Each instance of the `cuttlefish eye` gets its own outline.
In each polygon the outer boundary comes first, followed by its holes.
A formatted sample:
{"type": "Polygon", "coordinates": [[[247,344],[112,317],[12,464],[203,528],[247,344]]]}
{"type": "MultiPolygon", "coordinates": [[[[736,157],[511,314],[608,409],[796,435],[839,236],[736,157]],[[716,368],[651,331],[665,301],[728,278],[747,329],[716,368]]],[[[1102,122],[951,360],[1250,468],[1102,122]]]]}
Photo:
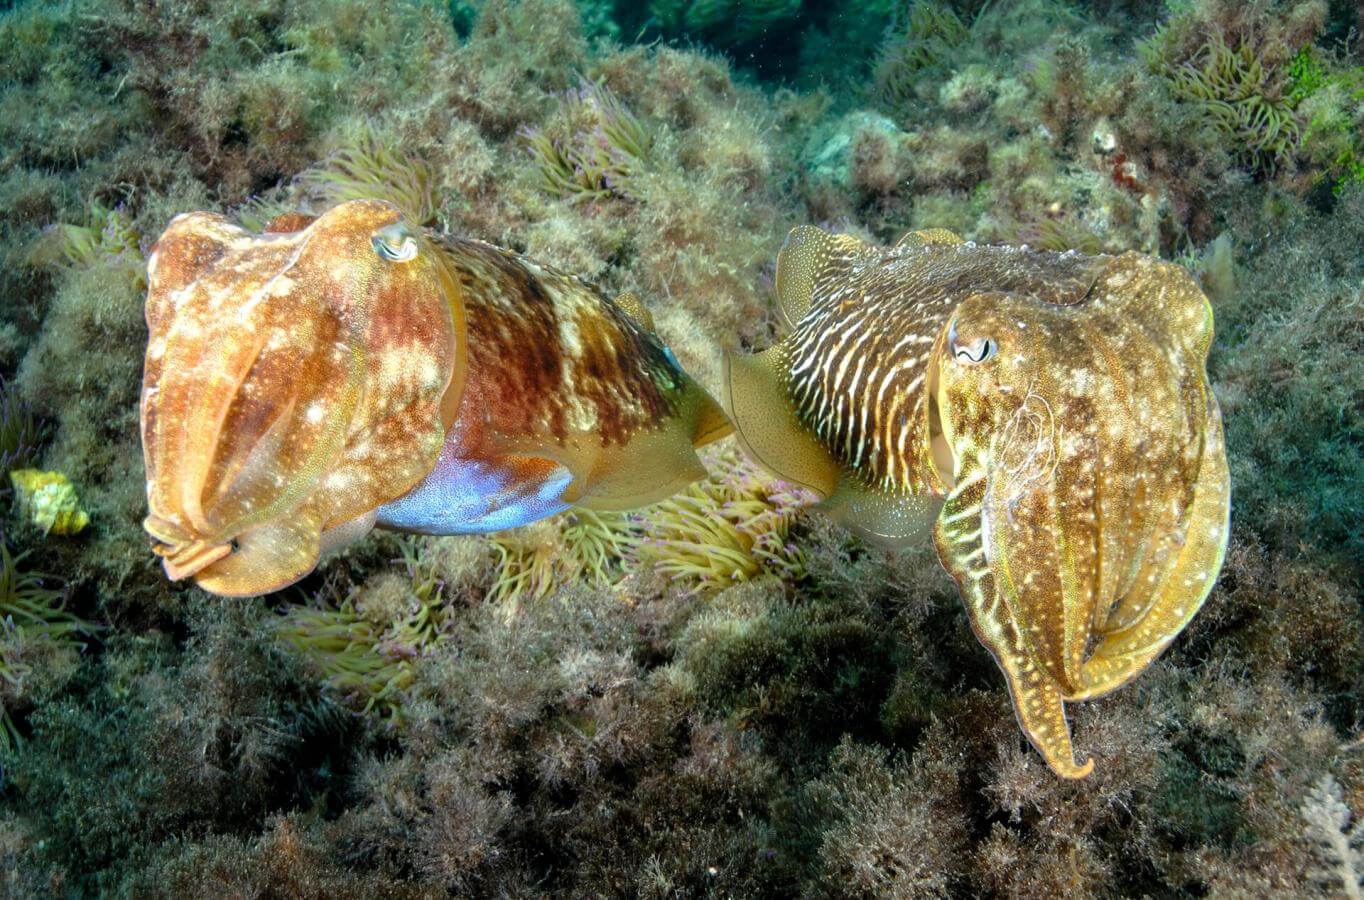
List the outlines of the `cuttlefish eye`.
{"type": "Polygon", "coordinates": [[[372,240],[372,244],[377,254],[384,259],[396,262],[405,262],[414,259],[419,251],[416,240],[400,222],[385,227],[376,232],[372,240]]]}
{"type": "Polygon", "coordinates": [[[997,342],[990,338],[983,337],[964,343],[958,341],[956,331],[956,323],[953,322],[949,330],[949,344],[954,358],[960,363],[967,365],[977,365],[983,363],[994,356],[998,348],[997,342]]]}

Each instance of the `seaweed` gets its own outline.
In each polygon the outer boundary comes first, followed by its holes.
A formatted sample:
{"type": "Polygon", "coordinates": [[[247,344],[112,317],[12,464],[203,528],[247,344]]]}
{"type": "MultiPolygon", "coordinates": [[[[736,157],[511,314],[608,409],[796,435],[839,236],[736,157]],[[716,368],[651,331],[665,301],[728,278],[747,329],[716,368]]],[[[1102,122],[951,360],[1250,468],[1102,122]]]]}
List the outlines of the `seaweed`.
{"type": "Polygon", "coordinates": [[[1296,0],[1073,4],[1042,0],[899,3],[895,25],[876,38],[892,4],[675,3],[637,4],[526,0],[449,4],[256,0],[228,4],[22,3],[0,16],[0,294],[0,369],[0,453],[69,474],[95,523],[72,542],[13,528],[5,589],[32,601],[0,633],[7,735],[0,806],[0,890],[19,895],[607,896],[1166,895],[1262,896],[1348,891],[1364,801],[1361,451],[1361,74],[1348,3],[1296,0]],[[573,511],[527,530],[458,538],[372,536],[329,561],[301,594],[229,603],[166,581],[146,547],[136,402],[145,332],[138,280],[143,246],[181,211],[223,210],[256,230],[276,214],[352,196],[384,197],[435,228],[489,241],[646,299],[663,339],[702,384],[719,385],[721,349],[768,344],[777,326],[770,263],[788,227],[810,218],[887,244],[917,226],[1061,249],[1159,252],[1197,269],[1217,315],[1210,370],[1225,419],[1235,493],[1234,531],[1220,582],[1185,634],[1126,692],[1069,707],[1077,749],[1109,761],[1083,784],[1058,783],[1018,734],[1003,686],[927,545],[888,555],[805,508],[810,499],[750,469],[730,447],[704,454],[712,476],[653,508],[618,515],[573,511]]]}

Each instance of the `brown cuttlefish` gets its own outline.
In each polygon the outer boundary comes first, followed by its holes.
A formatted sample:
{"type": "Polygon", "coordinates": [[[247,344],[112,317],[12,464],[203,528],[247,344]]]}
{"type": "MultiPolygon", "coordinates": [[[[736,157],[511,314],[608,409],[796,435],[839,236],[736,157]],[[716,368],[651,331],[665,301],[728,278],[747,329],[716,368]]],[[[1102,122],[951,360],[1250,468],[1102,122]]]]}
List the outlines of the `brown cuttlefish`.
{"type": "Polygon", "coordinates": [[[144,522],[170,579],[190,578],[216,595],[243,596],[278,590],[312,571],[324,551],[362,536],[375,526],[432,534],[487,532],[523,525],[574,505],[598,509],[629,508],[664,498],[705,473],[692,448],[730,432],[726,417],[653,333],[646,308],[630,293],[611,301],[578,279],[496,246],[408,227],[388,203],[354,200],[319,216],[282,216],[257,236],[213,213],[189,213],[173,220],[150,254],[146,316],[149,332],[140,415],[150,513],[144,522]]]}
{"type": "Polygon", "coordinates": [[[1082,779],[1094,762],[1075,763],[1064,704],[1104,695],[1128,682],[1164,650],[1201,607],[1221,567],[1228,535],[1230,488],[1220,415],[1204,369],[1214,330],[1209,302],[1187,272],[1178,266],[1135,253],[1096,256],[969,244],[944,231],[912,232],[890,250],[808,226],[793,229],[778,258],[777,287],[782,310],[794,330],[780,344],[755,356],[731,356],[727,362],[726,397],[740,440],[749,454],[780,476],[818,492],[830,514],[888,543],[904,543],[931,530],[940,559],[957,583],[975,632],[1004,672],[1021,729],[1058,776],[1082,779]]]}

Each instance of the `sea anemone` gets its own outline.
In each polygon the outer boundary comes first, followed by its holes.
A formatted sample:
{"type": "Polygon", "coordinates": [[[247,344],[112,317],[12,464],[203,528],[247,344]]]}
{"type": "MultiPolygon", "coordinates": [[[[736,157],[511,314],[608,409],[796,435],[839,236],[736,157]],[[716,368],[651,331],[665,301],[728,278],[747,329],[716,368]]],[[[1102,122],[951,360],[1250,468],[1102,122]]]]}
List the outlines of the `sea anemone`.
{"type": "Polygon", "coordinates": [[[559,585],[582,581],[598,586],[611,585],[620,578],[622,561],[637,538],[637,528],[625,514],[577,509],[561,516],[533,525],[492,535],[490,541],[497,554],[496,575],[487,597],[490,601],[515,603],[545,598],[559,585]]]}
{"type": "Polygon", "coordinates": [[[126,278],[131,288],[139,292],[146,289],[146,260],[141,248],[141,238],[122,206],[107,207],[96,199],[88,205],[84,224],[58,224],[48,227],[29,250],[29,262],[36,265],[54,265],[80,269],[101,267],[121,278],[126,278]]]}
{"type": "Polygon", "coordinates": [[[800,577],[806,564],[803,551],[788,539],[790,528],[800,511],[812,501],[811,495],[767,475],[731,447],[709,459],[710,475],[676,495],[639,513],[641,532],[630,553],[633,564],[691,584],[692,590],[711,591],[770,572],[792,581],[800,577]]]}
{"type": "Polygon", "coordinates": [[[277,636],[306,660],[321,675],[326,686],[361,715],[374,716],[390,727],[402,724],[407,690],[414,684],[416,660],[430,654],[445,639],[450,612],[444,582],[420,551],[415,539],[402,540],[402,573],[383,572],[339,598],[334,581],[303,603],[288,606],[274,623],[277,636]]]}
{"type": "Polygon", "coordinates": [[[8,751],[23,741],[10,713],[26,698],[29,678],[53,670],[53,652],[69,656],[80,648],[76,635],[93,633],[97,628],[65,608],[67,593],[64,589],[47,586],[50,577],[38,573],[22,571],[18,567],[23,557],[16,558],[11,555],[4,541],[0,538],[0,750],[8,751]]]}
{"type": "Polygon", "coordinates": [[[44,439],[43,428],[28,406],[20,398],[10,383],[0,377],[0,472],[31,466],[37,461],[39,447],[44,439]]]}
{"type": "Polygon", "coordinates": [[[888,103],[897,104],[913,98],[915,85],[921,72],[939,65],[952,51],[966,42],[970,34],[969,27],[948,4],[940,2],[918,2],[905,5],[897,16],[878,52],[874,68],[874,79],[877,93],[888,103]]]}
{"type": "Polygon", "coordinates": [[[1263,65],[1252,46],[1244,44],[1231,48],[1215,35],[1195,59],[1164,72],[1177,99],[1198,105],[1205,117],[1227,136],[1249,161],[1267,167],[1286,158],[1297,149],[1302,137],[1302,127],[1295,114],[1293,101],[1285,94],[1285,74],[1263,65]]]}
{"type": "Polygon", "coordinates": [[[433,166],[423,158],[395,149],[382,139],[373,128],[366,127],[352,140],[319,165],[304,172],[298,178],[299,187],[328,205],[359,199],[376,199],[390,202],[414,223],[429,224],[435,221],[439,207],[436,193],[437,177],[433,166]]]}
{"type": "Polygon", "coordinates": [[[538,186],[547,193],[577,202],[602,199],[613,196],[627,198],[631,196],[630,184],[647,166],[653,145],[653,134],[606,86],[584,81],[580,87],[566,93],[563,111],[572,122],[581,123],[567,138],[553,138],[543,129],[523,127],[519,133],[531,156],[538,186]]]}

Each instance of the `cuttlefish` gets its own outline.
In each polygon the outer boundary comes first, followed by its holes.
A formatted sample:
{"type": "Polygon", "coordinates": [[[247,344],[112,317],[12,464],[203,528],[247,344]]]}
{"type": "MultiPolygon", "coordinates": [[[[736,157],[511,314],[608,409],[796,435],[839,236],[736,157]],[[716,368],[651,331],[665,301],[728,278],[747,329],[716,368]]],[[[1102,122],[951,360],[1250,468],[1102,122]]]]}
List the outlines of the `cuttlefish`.
{"type": "Polygon", "coordinates": [[[705,473],[693,449],[731,430],[722,411],[654,334],[647,310],[633,293],[610,300],[579,279],[477,240],[438,236],[404,223],[394,207],[378,201],[353,201],[314,217],[286,214],[255,235],[219,215],[199,211],[175,217],[149,256],[148,329],[141,414],[149,512],[144,525],[170,579],[191,578],[207,591],[226,596],[256,595],[285,587],[313,570],[321,554],[379,527],[432,534],[489,532],[525,524],[575,505],[595,509],[624,509],[664,498],[705,473]]]}
{"type": "Polygon", "coordinates": [[[776,280],[780,307],[792,330],[779,344],[755,356],[729,355],[725,398],[742,445],[755,461],[822,496],[825,511],[885,543],[904,544],[931,533],[941,562],[957,583],[975,633],[1003,670],[1022,731],[1058,775],[1078,779],[1090,773],[1094,760],[1076,763],[1064,704],[1100,696],[1130,681],[1168,645],[1199,609],[1220,570],[1228,535],[1230,488],[1220,414],[1204,368],[1214,332],[1210,303],[1181,267],[1134,253],[1095,256],[966,243],[945,231],[912,232],[891,250],[808,226],[793,229],[779,254],[776,280]]]}

